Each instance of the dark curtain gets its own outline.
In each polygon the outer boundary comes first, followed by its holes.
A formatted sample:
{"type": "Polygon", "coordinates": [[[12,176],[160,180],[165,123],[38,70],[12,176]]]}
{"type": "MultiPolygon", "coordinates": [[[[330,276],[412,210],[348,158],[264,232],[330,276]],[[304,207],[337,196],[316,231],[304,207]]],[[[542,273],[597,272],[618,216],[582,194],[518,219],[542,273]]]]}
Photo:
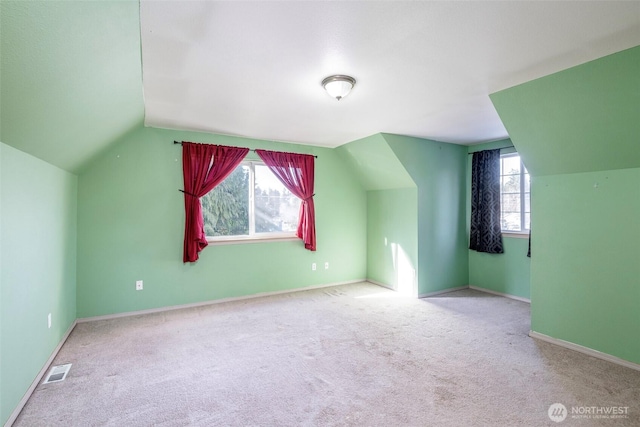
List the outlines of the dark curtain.
{"type": "Polygon", "coordinates": [[[200,199],[226,178],[240,163],[248,152],[249,148],[243,148],[182,142],[183,154],[184,199],[185,205],[185,230],[183,262],[195,262],[199,257],[199,253],[208,245],[204,229],[204,223],[200,199]]]}
{"type": "Polygon", "coordinates": [[[303,240],[306,249],[312,251],[316,251],[315,210],[313,197],[314,193],[314,156],[310,155],[278,152],[262,150],[255,150],[258,155],[288,190],[302,201],[300,208],[298,227],[296,235],[303,240]]]}
{"type": "Polygon", "coordinates": [[[528,244],[528,248],[527,257],[531,257],[531,227],[530,225],[529,233],[528,244]]]}
{"type": "Polygon", "coordinates": [[[471,207],[470,242],[469,248],[477,251],[496,254],[503,253],[502,237],[500,219],[500,149],[488,150],[473,153],[472,166],[471,207]]]}

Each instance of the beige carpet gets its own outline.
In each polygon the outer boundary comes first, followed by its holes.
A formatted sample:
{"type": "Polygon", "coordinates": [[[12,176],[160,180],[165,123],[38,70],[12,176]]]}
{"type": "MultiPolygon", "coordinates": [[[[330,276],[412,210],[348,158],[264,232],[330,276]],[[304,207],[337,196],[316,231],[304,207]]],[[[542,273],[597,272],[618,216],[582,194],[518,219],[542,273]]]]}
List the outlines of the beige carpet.
{"type": "Polygon", "coordinates": [[[53,364],[74,363],[64,382],[38,386],[15,424],[19,426],[474,426],[611,425],[640,426],[640,372],[529,338],[529,306],[524,303],[467,289],[424,300],[395,298],[395,293],[368,283],[362,283],[141,316],[78,324],[53,364]],[[572,407],[627,407],[627,419],[570,418],[556,424],[548,416],[549,405],[557,402],[572,407]]]}

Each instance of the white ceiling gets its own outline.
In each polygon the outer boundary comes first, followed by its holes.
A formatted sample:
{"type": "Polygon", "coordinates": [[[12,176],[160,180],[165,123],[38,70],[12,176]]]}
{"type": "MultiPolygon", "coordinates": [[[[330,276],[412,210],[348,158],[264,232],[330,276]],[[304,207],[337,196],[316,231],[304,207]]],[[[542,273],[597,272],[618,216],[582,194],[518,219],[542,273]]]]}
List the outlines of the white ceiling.
{"type": "Polygon", "coordinates": [[[154,127],[203,131],[263,139],[333,147],[380,132],[386,132],[464,144],[496,140],[508,136],[489,98],[488,94],[543,76],[640,44],[640,1],[623,2],[541,1],[503,2],[472,1],[464,2],[347,2],[309,1],[289,2],[141,1],[141,23],[145,124],[154,127]],[[349,74],[358,80],[352,93],[339,102],[322,90],[321,79],[332,74],[349,74]]]}

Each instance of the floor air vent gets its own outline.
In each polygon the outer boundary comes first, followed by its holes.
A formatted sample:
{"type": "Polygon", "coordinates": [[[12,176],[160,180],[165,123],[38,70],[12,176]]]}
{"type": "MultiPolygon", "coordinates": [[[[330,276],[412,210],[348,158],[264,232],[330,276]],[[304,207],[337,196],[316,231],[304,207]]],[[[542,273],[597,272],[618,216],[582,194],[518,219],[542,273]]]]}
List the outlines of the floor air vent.
{"type": "Polygon", "coordinates": [[[50,383],[63,381],[66,377],[72,365],[73,364],[66,364],[52,367],[49,372],[45,380],[42,384],[46,384],[50,383]]]}

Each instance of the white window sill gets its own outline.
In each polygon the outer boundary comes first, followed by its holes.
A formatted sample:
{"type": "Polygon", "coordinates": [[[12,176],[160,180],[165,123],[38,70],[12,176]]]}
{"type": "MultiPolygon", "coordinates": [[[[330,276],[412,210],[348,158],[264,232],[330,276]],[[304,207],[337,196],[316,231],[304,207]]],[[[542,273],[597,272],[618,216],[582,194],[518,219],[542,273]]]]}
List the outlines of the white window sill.
{"type": "Polygon", "coordinates": [[[207,237],[207,242],[211,245],[245,244],[250,243],[281,242],[282,241],[293,241],[300,240],[297,236],[288,234],[279,234],[275,235],[271,234],[272,235],[256,236],[241,236],[219,237],[207,237]]]}
{"type": "Polygon", "coordinates": [[[504,231],[502,231],[502,236],[504,237],[515,238],[528,239],[529,237],[529,233],[528,231],[524,232],[504,231]]]}

